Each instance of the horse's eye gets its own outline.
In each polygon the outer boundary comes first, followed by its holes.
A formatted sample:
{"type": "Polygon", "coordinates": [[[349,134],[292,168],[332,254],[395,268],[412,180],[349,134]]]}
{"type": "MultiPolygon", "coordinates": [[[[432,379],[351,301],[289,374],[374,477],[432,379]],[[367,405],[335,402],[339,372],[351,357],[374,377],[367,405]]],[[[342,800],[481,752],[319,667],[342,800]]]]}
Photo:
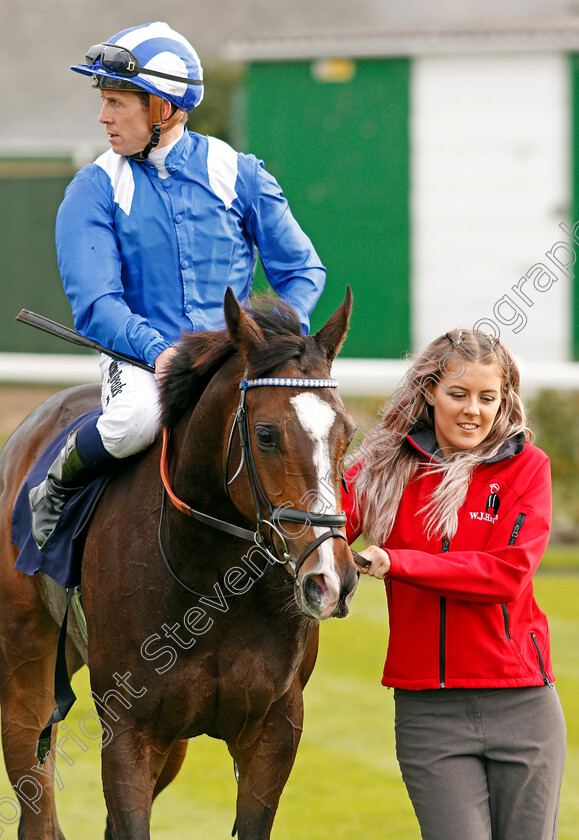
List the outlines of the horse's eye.
{"type": "Polygon", "coordinates": [[[258,443],[263,447],[270,448],[275,446],[277,442],[277,436],[274,430],[266,426],[256,426],[255,433],[258,443]]]}

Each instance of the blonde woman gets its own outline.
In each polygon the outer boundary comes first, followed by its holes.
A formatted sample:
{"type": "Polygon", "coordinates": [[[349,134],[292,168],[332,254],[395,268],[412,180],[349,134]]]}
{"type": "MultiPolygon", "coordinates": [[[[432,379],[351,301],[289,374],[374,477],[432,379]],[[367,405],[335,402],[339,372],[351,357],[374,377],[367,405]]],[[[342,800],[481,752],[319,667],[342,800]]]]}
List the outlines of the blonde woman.
{"type": "Polygon", "coordinates": [[[386,582],[390,632],[382,684],[394,688],[396,745],[399,764],[425,840],[552,840],[556,837],[560,789],[565,753],[565,724],[552,672],[547,620],[534,599],[532,580],[549,540],[551,510],[550,468],[547,456],[531,443],[519,390],[519,371],[507,348],[494,338],[458,329],[434,340],[412,366],[405,383],[385,411],[380,428],[366,440],[355,465],[345,475],[351,492],[343,496],[350,542],[362,533],[371,544],[360,553],[371,563],[364,571],[386,582]]]}

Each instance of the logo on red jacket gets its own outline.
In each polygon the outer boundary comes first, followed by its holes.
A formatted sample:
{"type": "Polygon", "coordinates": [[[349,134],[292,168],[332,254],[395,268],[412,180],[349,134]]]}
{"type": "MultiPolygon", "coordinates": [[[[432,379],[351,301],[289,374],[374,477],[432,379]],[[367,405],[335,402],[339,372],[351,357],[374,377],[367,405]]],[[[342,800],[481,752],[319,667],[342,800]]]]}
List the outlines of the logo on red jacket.
{"type": "Polygon", "coordinates": [[[470,519],[477,520],[487,521],[493,523],[498,519],[498,512],[500,505],[500,499],[498,493],[500,485],[496,483],[492,483],[489,487],[490,492],[487,497],[486,502],[485,511],[470,511],[470,519]]]}

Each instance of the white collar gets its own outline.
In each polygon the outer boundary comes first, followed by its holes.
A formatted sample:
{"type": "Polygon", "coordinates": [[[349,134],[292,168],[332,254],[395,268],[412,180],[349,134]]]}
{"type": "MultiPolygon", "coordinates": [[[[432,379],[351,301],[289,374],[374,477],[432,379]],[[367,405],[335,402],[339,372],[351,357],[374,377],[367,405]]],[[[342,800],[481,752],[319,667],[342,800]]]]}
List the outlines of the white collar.
{"type": "Polygon", "coordinates": [[[165,165],[166,159],[168,154],[175,145],[182,139],[183,132],[178,138],[169,144],[160,148],[155,148],[149,153],[148,160],[157,168],[158,172],[159,178],[164,179],[170,176],[165,165]]]}

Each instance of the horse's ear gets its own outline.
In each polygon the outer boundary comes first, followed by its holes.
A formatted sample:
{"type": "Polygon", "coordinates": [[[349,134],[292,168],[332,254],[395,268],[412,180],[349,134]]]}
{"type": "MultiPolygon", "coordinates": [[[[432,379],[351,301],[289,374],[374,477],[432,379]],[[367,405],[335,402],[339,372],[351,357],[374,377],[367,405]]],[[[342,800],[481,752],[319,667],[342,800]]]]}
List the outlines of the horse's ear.
{"type": "Polygon", "coordinates": [[[324,326],[315,334],[314,339],[322,349],[329,361],[332,361],[338,353],[345,339],[348,328],[352,306],[352,295],[350,286],[348,284],[345,298],[343,302],[328,320],[324,326]]]}
{"type": "Polygon", "coordinates": [[[224,301],[224,314],[228,332],[232,342],[239,351],[245,356],[253,349],[265,340],[262,330],[248,314],[243,310],[232,289],[228,287],[225,294],[224,301]]]}

